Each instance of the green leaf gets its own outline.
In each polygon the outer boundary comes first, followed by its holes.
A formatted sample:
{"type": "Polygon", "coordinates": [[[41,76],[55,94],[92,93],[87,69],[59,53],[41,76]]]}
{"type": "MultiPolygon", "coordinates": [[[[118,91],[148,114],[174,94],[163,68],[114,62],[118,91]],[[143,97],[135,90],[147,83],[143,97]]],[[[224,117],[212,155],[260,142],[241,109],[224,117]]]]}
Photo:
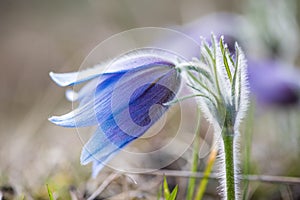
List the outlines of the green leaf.
{"type": "Polygon", "coordinates": [[[228,56],[231,63],[234,68],[235,66],[235,65],[231,55],[227,47],[226,52],[229,56],[228,56]]]}
{"type": "Polygon", "coordinates": [[[198,187],[198,189],[196,195],[195,200],[202,200],[207,187],[208,181],[208,177],[209,177],[211,173],[217,156],[217,152],[218,152],[216,148],[213,148],[209,155],[208,161],[204,172],[204,177],[201,181],[198,187]]]}
{"type": "Polygon", "coordinates": [[[211,36],[212,46],[214,57],[215,59],[216,57],[216,51],[217,50],[216,46],[217,48],[216,43],[216,38],[214,34],[212,32],[211,36]]]}
{"type": "Polygon", "coordinates": [[[209,55],[209,56],[214,63],[215,59],[216,58],[214,58],[212,53],[210,49],[205,42],[204,44],[203,42],[203,45],[205,49],[209,55]]]}
{"type": "Polygon", "coordinates": [[[168,185],[166,178],[165,176],[164,178],[163,185],[164,195],[166,199],[170,196],[170,193],[168,185]]]}
{"type": "Polygon", "coordinates": [[[53,194],[48,184],[46,185],[49,197],[49,200],[54,200],[53,194]]]}
{"type": "MultiPolygon", "coordinates": [[[[235,109],[236,104],[235,106],[236,103],[234,99],[234,98],[236,95],[236,87],[238,72],[239,68],[238,67],[238,63],[239,55],[238,48],[236,48],[236,61],[235,70],[233,78],[231,90],[233,106],[235,109]]],[[[241,85],[238,86],[241,87],[241,85]]]]}
{"type": "Polygon", "coordinates": [[[162,196],[162,185],[160,185],[159,188],[159,190],[157,194],[157,200],[160,200],[162,196]]]}
{"type": "Polygon", "coordinates": [[[232,77],[230,69],[227,58],[227,54],[226,54],[227,52],[225,47],[224,46],[223,38],[221,36],[220,41],[220,46],[223,57],[223,59],[224,63],[228,78],[229,78],[230,82],[231,84],[232,82],[232,77]]]}
{"type": "Polygon", "coordinates": [[[177,196],[178,189],[178,185],[176,185],[176,186],[170,194],[170,192],[167,181],[166,177],[164,177],[163,185],[164,197],[167,200],[175,200],[177,196]]]}
{"type": "Polygon", "coordinates": [[[218,104],[219,100],[217,96],[206,86],[194,76],[191,72],[187,71],[187,73],[192,80],[196,83],[198,84],[204,89],[212,95],[215,99],[218,104]]]}
{"type": "Polygon", "coordinates": [[[170,101],[163,104],[165,106],[169,106],[185,100],[188,99],[196,97],[200,97],[209,98],[207,99],[211,100],[208,96],[200,94],[193,94],[195,95],[190,95],[182,97],[183,98],[178,98],[170,101]]]}
{"type": "Polygon", "coordinates": [[[206,79],[212,83],[213,81],[213,80],[209,72],[206,70],[205,69],[194,66],[188,66],[187,69],[193,71],[197,72],[201,75],[203,75],[206,79]]]}
{"type": "Polygon", "coordinates": [[[176,185],[176,186],[173,190],[171,194],[170,194],[168,198],[165,199],[169,200],[175,200],[177,196],[178,189],[178,185],[176,185]]]}

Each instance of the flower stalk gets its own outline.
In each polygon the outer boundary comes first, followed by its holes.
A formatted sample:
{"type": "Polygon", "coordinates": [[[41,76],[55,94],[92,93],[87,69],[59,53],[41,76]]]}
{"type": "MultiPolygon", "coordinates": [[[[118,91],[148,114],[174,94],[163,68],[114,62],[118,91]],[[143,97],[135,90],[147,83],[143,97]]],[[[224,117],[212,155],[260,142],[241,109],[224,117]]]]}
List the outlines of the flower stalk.
{"type": "Polygon", "coordinates": [[[234,150],[234,133],[232,133],[232,129],[227,128],[223,128],[222,135],[224,147],[225,163],[225,169],[226,189],[227,199],[233,200],[237,199],[235,198],[236,190],[235,186],[236,184],[235,179],[236,175],[235,173],[235,169],[234,150]]]}
{"type": "Polygon", "coordinates": [[[222,36],[218,42],[213,34],[212,37],[211,46],[203,39],[200,60],[195,59],[194,61],[184,66],[187,73],[188,85],[195,93],[199,100],[199,105],[204,115],[214,127],[215,137],[221,147],[219,152],[221,160],[220,172],[221,194],[224,199],[233,200],[238,199],[238,193],[237,162],[237,138],[239,134],[239,127],[247,109],[248,105],[248,85],[246,64],[245,57],[240,47],[236,44],[235,51],[235,55],[230,53],[227,46],[224,41],[222,36]]]}

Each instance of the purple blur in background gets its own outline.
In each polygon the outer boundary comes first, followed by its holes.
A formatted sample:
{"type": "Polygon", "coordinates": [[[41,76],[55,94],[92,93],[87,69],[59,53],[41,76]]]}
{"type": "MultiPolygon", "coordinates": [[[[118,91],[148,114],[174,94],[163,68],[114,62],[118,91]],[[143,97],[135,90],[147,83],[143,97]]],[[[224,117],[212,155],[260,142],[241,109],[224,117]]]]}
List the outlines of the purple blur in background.
{"type": "MultiPolygon", "coordinates": [[[[247,57],[248,63],[249,80],[251,93],[261,106],[287,106],[299,104],[300,92],[300,73],[292,64],[285,61],[279,55],[275,55],[274,47],[266,47],[268,52],[257,55],[257,52],[251,48],[252,44],[250,43],[258,43],[255,39],[254,35],[258,35],[255,28],[247,18],[236,14],[226,13],[216,13],[201,18],[195,21],[180,27],[174,27],[178,30],[186,34],[200,44],[201,42],[201,36],[208,40],[212,31],[217,37],[224,35],[224,39],[228,46],[230,51],[234,53],[234,44],[236,40],[243,48],[247,57]]],[[[195,52],[193,56],[199,56],[199,52],[195,52]]]]}

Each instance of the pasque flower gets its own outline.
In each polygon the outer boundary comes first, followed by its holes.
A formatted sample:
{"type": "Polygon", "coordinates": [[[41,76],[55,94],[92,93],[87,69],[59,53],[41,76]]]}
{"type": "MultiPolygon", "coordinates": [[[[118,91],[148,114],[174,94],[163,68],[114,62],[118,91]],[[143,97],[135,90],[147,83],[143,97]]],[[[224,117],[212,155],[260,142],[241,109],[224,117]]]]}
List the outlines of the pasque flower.
{"type": "Polygon", "coordinates": [[[220,143],[221,155],[224,161],[222,167],[222,184],[224,191],[224,198],[231,199],[238,198],[236,168],[235,151],[236,139],[239,134],[239,126],[247,108],[248,100],[248,87],[246,63],[244,54],[236,43],[235,48],[235,57],[230,53],[228,47],[224,44],[223,37],[217,42],[216,37],[212,34],[212,46],[203,39],[200,59],[196,58],[189,62],[170,52],[158,49],[141,49],[126,54],[112,61],[81,72],[68,73],[62,74],[50,73],[51,78],[60,86],[69,86],[89,81],[79,92],[67,91],[67,98],[73,101],[79,101],[79,107],[65,115],[50,117],[50,121],[60,126],[71,127],[97,126],[97,130],[84,147],[81,156],[81,164],[87,164],[93,161],[93,177],[97,174],[108,161],[119,151],[131,142],[143,135],[167,110],[169,106],[183,99],[197,97],[201,108],[204,114],[213,125],[216,134],[221,134],[223,143],[220,143]],[[194,95],[187,96],[177,100],[176,95],[180,87],[182,74],[187,80],[188,86],[195,91],[194,95]],[[108,67],[105,71],[100,68],[108,67]]]}
{"type": "Polygon", "coordinates": [[[258,103],[262,105],[291,106],[299,104],[300,98],[300,71],[292,67],[289,63],[276,59],[264,59],[256,60],[252,59],[248,60],[249,66],[248,70],[249,74],[249,80],[251,88],[251,92],[254,93],[258,103]]]}
{"type": "Polygon", "coordinates": [[[130,52],[111,62],[99,65],[85,71],[59,74],[50,72],[51,77],[59,86],[70,86],[82,83],[86,83],[78,93],[71,91],[67,91],[67,97],[73,101],[79,101],[79,106],[71,112],[61,116],[54,116],[48,119],[53,123],[65,127],[74,127],[97,126],[97,130],[83,148],[81,156],[81,164],[87,164],[93,161],[93,176],[95,176],[110,159],[119,151],[131,142],[142,135],[166,112],[169,107],[166,103],[173,100],[180,87],[181,79],[179,72],[175,67],[179,63],[180,58],[174,54],[163,50],[146,48],[136,51],[130,52]]]}
{"type": "Polygon", "coordinates": [[[235,55],[231,54],[226,44],[224,44],[224,40],[222,36],[219,43],[213,34],[210,46],[205,40],[202,41],[201,56],[200,60],[196,59],[188,64],[184,64],[188,70],[186,71],[190,86],[198,97],[200,107],[207,118],[214,128],[215,135],[219,145],[220,153],[220,170],[221,192],[224,199],[239,199],[237,171],[237,147],[240,123],[244,116],[248,106],[249,96],[247,66],[244,54],[237,44],[235,46],[235,55]]]}

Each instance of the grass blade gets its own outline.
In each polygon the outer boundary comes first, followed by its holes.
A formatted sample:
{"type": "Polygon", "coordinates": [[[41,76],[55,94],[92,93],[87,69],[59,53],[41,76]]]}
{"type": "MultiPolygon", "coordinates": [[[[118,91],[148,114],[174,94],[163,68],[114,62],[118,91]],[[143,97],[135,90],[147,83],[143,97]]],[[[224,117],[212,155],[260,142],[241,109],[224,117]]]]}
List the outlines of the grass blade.
{"type": "Polygon", "coordinates": [[[169,200],[175,200],[177,196],[178,189],[178,185],[176,185],[176,186],[173,190],[171,194],[170,194],[168,198],[165,199],[169,200]]]}
{"type": "Polygon", "coordinates": [[[167,200],[167,197],[171,196],[170,195],[170,193],[168,185],[166,178],[167,177],[164,177],[163,186],[164,196],[167,200]]]}
{"type": "Polygon", "coordinates": [[[47,187],[47,191],[49,196],[49,200],[54,200],[53,194],[48,184],[45,186],[47,187]]]}
{"type": "Polygon", "coordinates": [[[213,148],[209,156],[208,162],[206,168],[204,172],[204,177],[201,181],[199,185],[195,199],[196,200],[201,200],[203,197],[204,193],[205,193],[208,182],[208,178],[210,175],[216,159],[217,153],[217,149],[215,148],[213,148]]]}

